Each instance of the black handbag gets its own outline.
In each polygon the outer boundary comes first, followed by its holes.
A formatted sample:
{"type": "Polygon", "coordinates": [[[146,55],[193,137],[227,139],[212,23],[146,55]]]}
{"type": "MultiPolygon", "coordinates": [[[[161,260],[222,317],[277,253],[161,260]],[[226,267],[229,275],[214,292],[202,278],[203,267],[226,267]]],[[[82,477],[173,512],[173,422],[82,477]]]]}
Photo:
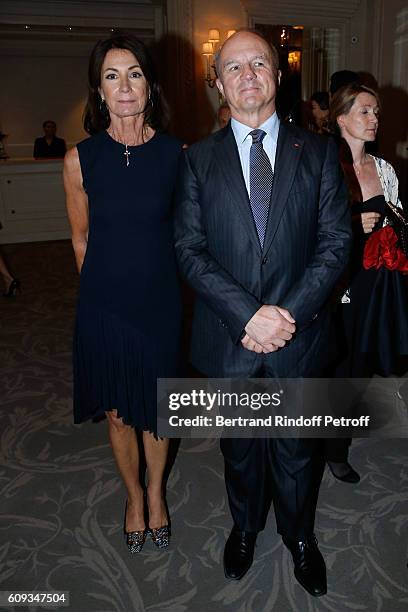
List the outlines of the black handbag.
{"type": "Polygon", "coordinates": [[[389,223],[394,230],[398,238],[399,246],[408,259],[408,220],[404,210],[395,206],[395,205],[388,201],[387,204],[388,207],[387,216],[389,223]]]}

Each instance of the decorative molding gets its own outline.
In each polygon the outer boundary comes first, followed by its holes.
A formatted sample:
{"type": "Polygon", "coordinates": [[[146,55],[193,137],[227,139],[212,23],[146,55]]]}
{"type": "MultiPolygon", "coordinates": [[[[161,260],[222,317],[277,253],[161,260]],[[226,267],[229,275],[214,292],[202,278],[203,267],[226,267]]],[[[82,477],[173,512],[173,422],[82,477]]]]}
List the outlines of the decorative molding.
{"type": "Polygon", "coordinates": [[[88,56],[90,49],[90,44],[94,44],[98,39],[107,37],[116,29],[125,29],[147,43],[160,39],[163,35],[165,22],[165,0],[154,2],[146,0],[137,2],[80,0],[80,1],[51,0],[47,2],[43,0],[3,0],[0,18],[0,51],[2,55],[15,56],[42,56],[53,55],[61,57],[74,56],[88,56]]]}
{"type": "MultiPolygon", "coordinates": [[[[304,25],[305,31],[317,28],[327,31],[336,28],[339,32],[338,57],[336,61],[332,62],[336,70],[348,67],[355,69],[373,70],[375,61],[375,73],[379,75],[378,64],[381,60],[380,56],[381,28],[380,17],[382,0],[286,0],[282,2],[267,3],[260,0],[241,0],[248,12],[250,26],[254,27],[256,23],[262,23],[274,25],[304,25]],[[375,50],[376,55],[374,60],[372,46],[375,50]],[[372,17],[376,16],[374,27],[372,17]]],[[[304,92],[309,90],[311,84],[303,85],[304,92]]]]}
{"type": "MultiPolygon", "coordinates": [[[[406,62],[408,55],[408,6],[405,7],[397,14],[394,47],[394,58],[393,85],[400,87],[408,91],[408,79],[406,62]]],[[[407,157],[407,153],[405,150],[405,157],[407,157]]]]}
{"type": "Polygon", "coordinates": [[[129,2],[117,1],[109,2],[105,1],[81,0],[80,2],[52,0],[48,2],[36,0],[27,1],[15,0],[2,0],[2,8],[0,18],[0,32],[2,39],[9,37],[27,39],[31,37],[68,39],[106,36],[111,28],[128,30],[136,33],[144,38],[158,38],[162,35],[164,27],[164,2],[129,2]]]}
{"type": "Polygon", "coordinates": [[[382,71],[382,59],[383,55],[381,42],[383,38],[384,5],[384,0],[376,0],[372,12],[373,19],[372,28],[372,55],[371,70],[377,77],[380,83],[382,71]]]}
{"type": "Polygon", "coordinates": [[[167,7],[167,46],[169,57],[173,57],[170,63],[177,67],[173,72],[169,65],[167,84],[168,95],[172,110],[174,121],[173,129],[179,135],[187,140],[193,140],[195,135],[195,125],[194,110],[196,103],[196,87],[194,65],[193,13],[193,0],[168,0],[167,7]]]}
{"type": "Polygon", "coordinates": [[[289,25],[296,25],[300,18],[305,25],[313,25],[315,26],[324,25],[329,19],[332,24],[334,18],[336,22],[351,18],[357,11],[364,0],[319,0],[285,0],[285,2],[275,2],[267,3],[262,0],[241,0],[248,14],[252,16],[263,17],[270,19],[281,20],[276,23],[283,23],[289,25]]]}
{"type": "MultiPolygon", "coordinates": [[[[28,33],[17,31],[13,34],[8,29],[5,33],[0,23],[0,53],[1,57],[9,56],[14,57],[89,57],[90,50],[98,39],[106,38],[112,33],[109,27],[83,28],[79,33],[75,28],[71,34],[64,28],[50,32],[45,30],[32,30],[28,33]]],[[[158,37],[158,34],[153,27],[148,29],[133,29],[127,28],[127,30],[148,44],[152,42],[158,37]]],[[[159,31],[159,37],[162,31],[162,27],[159,31]]]]}
{"type": "Polygon", "coordinates": [[[182,89],[178,93],[182,94],[186,86],[194,85],[194,71],[193,50],[194,46],[193,33],[193,13],[192,0],[170,0],[168,4],[167,21],[167,32],[169,36],[174,35],[180,38],[183,43],[178,45],[176,51],[175,64],[184,68],[178,72],[182,73],[182,77],[178,84],[182,89]]]}
{"type": "Polygon", "coordinates": [[[78,24],[87,25],[91,23],[95,23],[95,19],[110,20],[119,20],[129,25],[136,19],[153,21],[156,8],[164,5],[164,2],[151,2],[147,0],[134,2],[130,1],[84,0],[73,1],[69,0],[2,0],[1,23],[26,23],[27,19],[31,19],[31,23],[60,23],[66,24],[66,19],[76,20],[78,24]]]}

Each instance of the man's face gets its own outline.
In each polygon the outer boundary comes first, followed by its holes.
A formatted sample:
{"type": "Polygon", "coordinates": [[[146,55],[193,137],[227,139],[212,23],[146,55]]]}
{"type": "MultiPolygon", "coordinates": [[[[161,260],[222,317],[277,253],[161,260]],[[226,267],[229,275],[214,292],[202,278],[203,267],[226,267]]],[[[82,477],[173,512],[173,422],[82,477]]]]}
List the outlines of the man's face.
{"type": "Polygon", "coordinates": [[[55,136],[56,132],[56,127],[55,123],[51,122],[47,122],[44,127],[44,132],[46,137],[48,138],[52,138],[55,136]]]}
{"type": "Polygon", "coordinates": [[[273,63],[270,48],[264,40],[255,34],[248,32],[239,32],[226,41],[221,51],[219,60],[220,72],[217,82],[217,86],[226,99],[230,107],[232,116],[239,120],[252,115],[270,116],[275,110],[275,101],[277,84],[280,78],[277,68],[273,63]]]}

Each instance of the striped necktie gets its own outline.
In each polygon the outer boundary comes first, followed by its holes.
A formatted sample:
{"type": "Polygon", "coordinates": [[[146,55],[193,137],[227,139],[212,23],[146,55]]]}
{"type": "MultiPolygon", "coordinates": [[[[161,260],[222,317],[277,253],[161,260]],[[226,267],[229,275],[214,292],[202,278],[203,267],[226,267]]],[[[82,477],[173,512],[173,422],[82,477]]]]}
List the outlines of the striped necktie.
{"type": "Polygon", "coordinates": [[[250,191],[250,204],[257,232],[262,249],[263,248],[271,196],[273,179],[274,174],[272,168],[269,158],[263,147],[262,141],[266,134],[265,130],[255,129],[248,134],[252,137],[252,144],[250,150],[249,175],[250,191]]]}

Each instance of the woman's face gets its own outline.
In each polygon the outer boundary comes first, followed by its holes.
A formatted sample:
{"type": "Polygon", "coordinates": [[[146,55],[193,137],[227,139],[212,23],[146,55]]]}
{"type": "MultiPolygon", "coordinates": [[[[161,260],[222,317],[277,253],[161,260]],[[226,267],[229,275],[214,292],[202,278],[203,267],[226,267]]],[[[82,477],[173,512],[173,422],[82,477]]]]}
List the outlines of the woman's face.
{"type": "Polygon", "coordinates": [[[312,115],[316,124],[316,125],[321,126],[327,122],[329,114],[329,110],[322,110],[318,103],[314,100],[312,100],[311,103],[311,109],[312,115]]]}
{"type": "Polygon", "coordinates": [[[148,85],[144,75],[136,58],[130,51],[122,49],[110,49],[106,55],[101,70],[101,82],[99,90],[101,97],[105,99],[106,104],[110,114],[122,118],[130,116],[134,116],[143,112],[146,106],[149,94],[148,85]]]}
{"type": "Polygon", "coordinates": [[[357,96],[353,105],[348,113],[338,117],[337,121],[341,131],[341,135],[346,139],[350,139],[359,140],[365,142],[375,140],[377,134],[379,109],[376,99],[373,95],[367,92],[362,92],[357,96]]]}

